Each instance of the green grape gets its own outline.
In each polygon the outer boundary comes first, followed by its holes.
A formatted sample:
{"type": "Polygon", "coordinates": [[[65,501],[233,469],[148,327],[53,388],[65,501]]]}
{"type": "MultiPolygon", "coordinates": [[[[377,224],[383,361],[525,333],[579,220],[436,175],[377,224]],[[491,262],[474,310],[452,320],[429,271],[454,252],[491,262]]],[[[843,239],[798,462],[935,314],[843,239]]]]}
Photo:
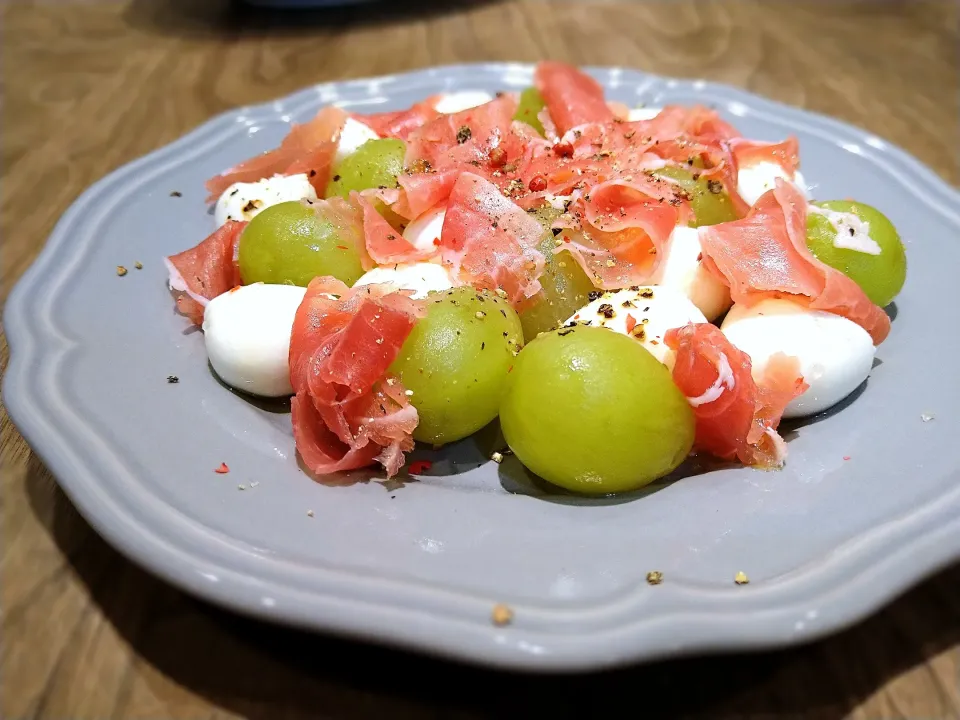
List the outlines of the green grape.
{"type": "Polygon", "coordinates": [[[513,119],[518,120],[527,124],[534,128],[541,136],[545,136],[545,130],[538,117],[538,113],[545,107],[545,102],[538,90],[534,87],[529,87],[521,92],[517,109],[513,119]]]}
{"type": "Polygon", "coordinates": [[[556,328],[589,301],[588,294],[596,288],[570,253],[557,255],[553,252],[558,243],[551,230],[553,223],[564,212],[545,203],[533,211],[533,215],[544,227],[544,236],[538,247],[545,259],[544,273],[539,277],[543,289],[533,299],[532,304],[521,311],[520,316],[526,342],[532,341],[539,333],[556,328]]]}
{"type": "MultiPolygon", "coordinates": [[[[812,253],[822,262],[844,273],[859,285],[872,302],[882,307],[888,305],[900,291],[905,281],[907,266],[905,249],[897,231],[887,217],[873,207],[854,201],[839,200],[814,203],[819,207],[835,212],[852,214],[869,224],[868,236],[880,247],[879,255],[836,246],[838,238],[838,228],[825,216],[814,212],[808,213],[807,228],[807,244],[812,253]]],[[[849,226],[843,226],[841,232],[849,232],[849,226]]]]}
{"type": "Polygon", "coordinates": [[[713,225],[738,219],[728,193],[719,181],[700,177],[694,179],[694,172],[685,168],[674,166],[667,166],[654,171],[657,175],[665,176],[672,179],[691,197],[690,202],[694,215],[693,227],[713,225]]]}
{"type": "Polygon", "coordinates": [[[538,247],[546,260],[543,274],[539,278],[543,289],[533,300],[533,304],[519,313],[525,340],[530,343],[540,333],[556,328],[578,310],[589,302],[589,293],[595,289],[594,284],[571,254],[566,252],[556,255],[552,251],[558,243],[549,231],[538,247]]]}
{"type": "Polygon", "coordinates": [[[328,274],[351,286],[364,273],[358,249],[364,241],[356,228],[345,224],[321,203],[312,206],[298,201],[291,201],[272,206],[255,216],[244,230],[239,240],[239,266],[243,284],[259,282],[305,286],[315,277],[328,274]]]}
{"type": "Polygon", "coordinates": [[[579,326],[544,334],[524,348],[510,374],[500,412],[501,428],[510,447],[525,466],[551,483],[580,493],[605,494],[637,489],[674,470],[690,452],[694,437],[694,415],[688,403],[673,381],[669,371],[635,340],[603,328],[579,326]]]}
{"type": "Polygon", "coordinates": [[[338,196],[346,198],[350,192],[382,187],[393,188],[397,186],[397,177],[402,173],[406,148],[405,143],[397,139],[384,138],[367,141],[354,152],[343,159],[333,170],[332,178],[326,189],[326,197],[338,196]]]}
{"type": "Polygon", "coordinates": [[[551,229],[555,221],[563,214],[563,210],[554,207],[545,201],[543,204],[530,211],[533,217],[539,221],[542,227],[545,235],[549,232],[552,235],[551,229]]]}
{"type": "Polygon", "coordinates": [[[419,413],[419,423],[413,435],[416,440],[436,444],[443,444],[464,438],[480,429],[496,417],[507,378],[522,343],[522,330],[516,313],[508,303],[492,293],[466,286],[428,296],[432,300],[425,317],[418,321],[391,368],[411,394],[410,401],[419,413]]]}

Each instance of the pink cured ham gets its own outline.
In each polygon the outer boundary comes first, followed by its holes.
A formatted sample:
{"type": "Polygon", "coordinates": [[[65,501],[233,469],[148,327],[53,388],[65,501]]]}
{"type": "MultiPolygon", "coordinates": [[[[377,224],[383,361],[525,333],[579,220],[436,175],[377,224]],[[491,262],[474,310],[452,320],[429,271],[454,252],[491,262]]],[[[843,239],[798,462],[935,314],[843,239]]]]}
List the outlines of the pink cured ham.
{"type": "Polygon", "coordinates": [[[512,198],[526,195],[529,182],[527,172],[534,157],[549,152],[549,143],[525,124],[513,121],[518,101],[513,95],[505,94],[483,105],[457,113],[442,116],[412,134],[408,140],[406,163],[408,170],[398,177],[398,191],[384,191],[380,197],[390,205],[393,211],[405,218],[412,219],[447,199],[460,173],[466,171],[487,179],[512,198]]]}
{"type": "Polygon", "coordinates": [[[502,194],[494,184],[475,174],[463,171],[458,178],[449,199],[440,240],[441,256],[460,281],[489,289],[502,288],[511,303],[516,304],[535,295],[541,289],[539,278],[546,261],[537,248],[544,231],[539,222],[502,194]]]}
{"type": "Polygon", "coordinates": [[[364,242],[367,254],[378,265],[392,264],[422,260],[436,253],[436,249],[420,250],[413,245],[380,214],[371,200],[354,191],[351,195],[351,202],[362,208],[364,242]]]}
{"type": "Polygon", "coordinates": [[[667,106],[655,118],[637,123],[637,132],[652,140],[651,152],[672,163],[684,166],[702,177],[722,182],[738,215],[745,215],[750,206],[737,193],[737,159],[731,148],[741,139],[739,133],[713,110],[699,105],[691,107],[667,106]]]}
{"type": "Polygon", "coordinates": [[[728,285],[734,302],[752,304],[766,297],[787,296],[804,303],[812,309],[835,313],[856,322],[870,334],[876,346],[890,334],[890,319],[883,310],[871,302],[856,283],[841,272],[819,261],[808,249],[806,243],[806,200],[792,184],[777,180],[777,188],[760,197],[747,217],[742,220],[701,228],[700,235],[704,266],[728,285]]]}
{"type": "Polygon", "coordinates": [[[381,192],[380,197],[394,212],[407,219],[412,219],[447,199],[460,173],[467,171],[489,180],[508,196],[515,199],[527,196],[532,164],[535,158],[549,153],[550,144],[527,125],[513,120],[517,106],[517,98],[511,94],[505,94],[487,103],[461,112],[440,116],[411,134],[408,139],[405,163],[408,169],[398,177],[398,189],[381,192]]]}
{"type": "Polygon", "coordinates": [[[538,64],[534,76],[535,84],[542,96],[554,125],[561,136],[572,128],[585,124],[611,122],[614,118],[614,113],[605,101],[603,88],[594,79],[572,66],[558,62],[546,61],[538,64]]]}
{"type": "MultiPolygon", "coordinates": [[[[739,136],[734,128],[721,119],[715,111],[699,106],[688,108],[668,105],[655,118],[640,121],[596,123],[578,127],[564,135],[561,142],[572,151],[568,160],[552,161],[555,165],[568,170],[567,178],[587,187],[593,182],[615,178],[632,179],[644,172],[654,171],[666,165],[679,166],[701,177],[718,180],[723,183],[739,216],[745,214],[750,208],[737,193],[737,163],[730,146],[739,136]]],[[[554,182],[561,182],[563,176],[554,169],[554,182]]],[[[549,167],[551,160],[543,160],[549,167]]]]}
{"type": "MultiPolygon", "coordinates": [[[[738,215],[745,215],[749,207],[736,192],[737,166],[729,145],[736,137],[736,131],[711,110],[702,107],[684,108],[669,106],[651,120],[628,122],[601,122],[581,125],[567,132],[550,153],[534,152],[522,178],[527,184],[536,177],[546,182],[546,191],[555,195],[569,195],[579,190],[587,194],[597,184],[616,180],[648,186],[648,193],[664,199],[680,209],[680,222],[688,222],[690,209],[687,196],[672,179],[657,177],[658,184],[665,186],[659,190],[649,187],[649,176],[664,166],[681,167],[700,177],[719,180],[725,186],[738,215]]],[[[525,207],[533,202],[527,197],[515,198],[525,207]]]]}
{"type": "Polygon", "coordinates": [[[385,112],[365,115],[356,113],[351,114],[352,118],[366,125],[382,137],[394,138],[406,140],[410,134],[432,120],[441,115],[435,108],[436,103],[441,99],[441,95],[434,95],[406,110],[385,112]]]}
{"type": "MultiPolygon", "coordinates": [[[[482,165],[491,164],[490,152],[498,148],[505,151],[517,103],[516,97],[505,94],[489,102],[457,113],[441,115],[415,131],[408,137],[406,162],[409,167],[424,161],[436,169],[471,163],[482,165]]],[[[509,154],[500,165],[510,161],[509,154]]]]}
{"type": "Polygon", "coordinates": [[[660,259],[660,252],[677,223],[679,216],[679,210],[658,196],[661,188],[652,182],[633,184],[617,180],[597,185],[586,195],[575,200],[569,209],[579,223],[579,233],[560,233],[564,244],[560,246],[574,254],[587,273],[598,287],[609,289],[619,288],[645,283],[656,269],[660,259]]]}
{"type": "Polygon", "coordinates": [[[307,123],[294,125],[279,147],[243,162],[208,180],[205,185],[209,193],[208,201],[216,200],[228,187],[237,182],[254,182],[277,174],[286,175],[306,173],[319,196],[323,196],[328,181],[340,134],[347,115],[343,110],[332,106],[321,109],[315,117],[307,123]]]}
{"type": "Polygon", "coordinates": [[[643,122],[650,135],[662,140],[670,140],[683,136],[697,139],[701,144],[714,145],[740,138],[740,133],[731,125],[722,119],[716,111],[701,105],[687,106],[667,105],[656,116],[643,122]]]}
{"type": "Polygon", "coordinates": [[[625,103],[615,101],[608,101],[607,105],[613,114],[615,119],[619,121],[629,121],[630,109],[625,103]]]}
{"type": "Polygon", "coordinates": [[[411,134],[407,142],[406,163],[408,170],[398,177],[399,193],[390,208],[407,219],[413,219],[426,210],[442,202],[448,197],[459,174],[466,170],[495,182],[502,189],[518,176],[527,162],[527,155],[533,145],[547,146],[542,138],[533,139],[533,134],[525,125],[512,121],[518,102],[513,95],[505,94],[485,104],[457,113],[442,115],[411,134]]]}
{"type": "Polygon", "coordinates": [[[689,324],[684,327],[670,330],[665,337],[666,344],[677,353],[672,377],[693,407],[696,422],[695,449],[728,460],[738,459],[745,464],[763,468],[773,468],[782,465],[786,452],[785,444],[776,431],[785,408],[792,399],[806,390],[807,386],[799,372],[799,362],[782,354],[773,357],[760,384],[752,378],[750,357],[734,347],[718,328],[709,324],[689,324]]]}
{"type": "Polygon", "coordinates": [[[295,443],[298,452],[305,465],[313,472],[319,475],[323,475],[352,470],[372,465],[382,450],[380,446],[372,443],[352,446],[343,443],[326,425],[323,418],[309,397],[296,394],[291,400],[291,418],[295,443]]]}
{"type": "Polygon", "coordinates": [[[445,200],[452,190],[460,171],[456,166],[440,171],[431,169],[415,172],[404,173],[398,177],[399,190],[388,190],[382,196],[394,212],[407,219],[413,219],[445,200]]]}
{"type": "Polygon", "coordinates": [[[312,209],[317,216],[330,223],[337,229],[339,240],[343,245],[355,247],[359,251],[361,264],[365,271],[373,268],[375,263],[368,253],[366,247],[364,215],[364,209],[357,201],[351,202],[338,196],[334,196],[329,198],[310,201],[302,199],[301,203],[312,209]]]}
{"type": "Polygon", "coordinates": [[[648,122],[650,131],[655,139],[653,152],[664,158],[689,167],[698,160],[704,169],[695,170],[701,177],[721,181],[738,216],[744,216],[750,207],[737,192],[738,170],[737,159],[731,148],[739,141],[740,135],[737,130],[723,120],[716,111],[698,105],[690,108],[669,106],[648,122]]]}
{"type": "Polygon", "coordinates": [[[393,292],[385,286],[369,285],[353,289],[332,278],[320,277],[311,282],[295,317],[292,331],[289,360],[291,384],[295,393],[292,403],[292,420],[297,450],[308,468],[319,475],[363,467],[378,461],[383,464],[389,476],[396,474],[403,463],[403,453],[413,448],[412,433],[418,422],[416,410],[410,405],[400,381],[388,376],[388,369],[417,320],[423,313],[422,306],[403,293],[393,292]]]}
{"type": "Polygon", "coordinates": [[[778,143],[761,142],[738,138],[731,141],[731,146],[738,168],[747,167],[763,162],[771,162],[780,166],[789,177],[793,176],[799,167],[799,147],[798,140],[792,136],[785,141],[778,143]]]}
{"type": "Polygon", "coordinates": [[[238,243],[246,222],[228,221],[195,247],[166,258],[165,262],[169,273],[169,287],[177,294],[176,301],[179,312],[186,316],[196,325],[202,325],[204,309],[208,301],[240,284],[241,280],[237,261],[238,243]]]}

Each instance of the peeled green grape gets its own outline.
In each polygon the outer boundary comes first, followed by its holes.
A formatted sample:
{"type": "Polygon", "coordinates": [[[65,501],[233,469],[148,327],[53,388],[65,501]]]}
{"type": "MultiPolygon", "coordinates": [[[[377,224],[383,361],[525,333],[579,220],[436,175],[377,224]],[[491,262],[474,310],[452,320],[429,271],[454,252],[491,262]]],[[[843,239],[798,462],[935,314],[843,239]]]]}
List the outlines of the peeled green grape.
{"type": "Polygon", "coordinates": [[[538,247],[545,259],[544,273],[539,277],[543,289],[533,300],[531,305],[523,310],[520,315],[525,341],[529,342],[539,334],[557,327],[589,301],[588,294],[596,288],[575,259],[569,253],[553,254],[558,242],[550,230],[554,222],[563,212],[547,203],[534,210],[533,215],[544,227],[544,236],[538,247]]]}
{"type": "Polygon", "coordinates": [[[519,102],[514,118],[527,124],[534,128],[542,137],[546,134],[543,126],[538,117],[538,113],[545,107],[545,102],[538,90],[534,87],[529,87],[522,91],[520,95],[519,102]]]}
{"type": "Polygon", "coordinates": [[[397,177],[402,173],[406,147],[404,142],[397,139],[385,138],[369,140],[345,158],[334,168],[331,181],[325,193],[326,197],[339,196],[346,198],[350,192],[382,187],[393,188],[397,186],[397,177]]]}
{"type": "Polygon", "coordinates": [[[545,202],[531,211],[533,217],[539,221],[545,234],[551,231],[554,222],[563,214],[563,210],[555,207],[545,202]]]}
{"type": "Polygon", "coordinates": [[[692,447],[695,423],[692,410],[665,367],[632,338],[602,328],[578,326],[544,334],[525,347],[510,374],[500,413],[501,428],[510,447],[525,466],[551,483],[580,493],[605,494],[637,489],[672,471],[683,461],[692,447]]]}
{"type": "Polygon", "coordinates": [[[656,170],[655,174],[671,178],[686,192],[691,196],[690,202],[694,215],[693,227],[713,225],[738,219],[727,191],[718,180],[711,180],[701,177],[694,179],[694,172],[681,167],[668,166],[656,170]]]}
{"type": "MultiPolygon", "coordinates": [[[[842,238],[838,238],[838,228],[826,216],[813,212],[808,213],[807,230],[807,244],[812,253],[824,263],[844,273],[858,284],[871,301],[882,307],[888,305],[900,291],[905,281],[907,264],[904,246],[893,224],[878,210],[865,204],[853,201],[838,200],[814,203],[819,207],[838,213],[848,213],[869,224],[868,236],[880,247],[880,253],[876,254],[835,246],[842,238]]],[[[840,223],[840,232],[849,232],[852,228],[846,223],[840,223]]]]}
{"type": "Polygon", "coordinates": [[[313,206],[297,201],[290,201],[270,207],[253,218],[243,232],[239,242],[239,266],[243,284],[258,282],[306,286],[314,277],[328,274],[351,286],[363,273],[358,247],[363,243],[356,229],[345,225],[319,203],[313,206]]]}
{"type": "Polygon", "coordinates": [[[525,341],[530,342],[540,333],[556,328],[582,307],[589,302],[589,293],[595,290],[595,286],[572,255],[565,252],[555,256],[553,252],[557,242],[549,231],[538,248],[546,260],[543,274],[539,277],[542,288],[531,306],[523,310],[520,315],[525,341]]]}
{"type": "Polygon", "coordinates": [[[467,286],[431,295],[426,316],[418,321],[391,368],[411,394],[410,401],[419,413],[419,423],[412,436],[418,441],[442,444],[465,438],[496,418],[507,377],[522,343],[522,330],[516,313],[508,303],[492,293],[467,286]]]}

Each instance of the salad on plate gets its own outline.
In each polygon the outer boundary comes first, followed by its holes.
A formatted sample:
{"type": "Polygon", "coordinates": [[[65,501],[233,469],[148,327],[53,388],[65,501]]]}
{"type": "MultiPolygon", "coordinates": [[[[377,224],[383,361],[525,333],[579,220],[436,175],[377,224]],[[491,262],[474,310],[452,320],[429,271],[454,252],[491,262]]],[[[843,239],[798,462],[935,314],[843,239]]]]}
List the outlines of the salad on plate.
{"type": "Polygon", "coordinates": [[[595,495],[634,490],[674,471],[693,452],[768,470],[782,466],[788,449],[777,431],[781,419],[809,417],[831,408],[863,384],[892,325],[886,310],[905,282],[906,256],[896,229],[879,210],[851,199],[814,201],[800,172],[797,139],[768,142],[747,139],[707,107],[632,108],[606,100],[601,85],[575,67],[546,61],[536,67],[534,86],[518,93],[459,92],[429,97],[405,110],[359,115],[331,105],[291,130],[278,148],[236,165],[206,182],[218,227],[198,245],[166,259],[179,311],[202,329],[210,365],[226,385],[253,396],[290,397],[293,434],[302,464],[318,477],[380,464],[389,477],[399,472],[416,440],[436,447],[466,438],[498,418],[508,447],[530,471],[567,490],[595,495]]]}

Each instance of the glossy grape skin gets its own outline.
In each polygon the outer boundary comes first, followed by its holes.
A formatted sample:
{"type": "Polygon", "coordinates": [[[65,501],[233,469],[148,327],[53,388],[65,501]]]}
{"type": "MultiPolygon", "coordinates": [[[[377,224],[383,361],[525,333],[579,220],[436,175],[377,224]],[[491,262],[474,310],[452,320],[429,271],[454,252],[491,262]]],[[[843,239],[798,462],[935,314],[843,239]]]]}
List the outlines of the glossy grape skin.
{"type": "Polygon", "coordinates": [[[869,223],[869,236],[882,248],[879,256],[850,249],[835,247],[836,229],[826,217],[815,213],[809,213],[807,223],[807,244],[812,253],[824,263],[844,273],[858,284],[871,301],[881,307],[888,305],[901,290],[906,278],[907,264],[904,246],[893,224],[881,212],[870,206],[855,201],[838,200],[814,203],[820,207],[838,212],[852,213],[869,223]]]}
{"type": "Polygon", "coordinates": [[[306,286],[315,276],[329,275],[351,286],[364,273],[358,248],[363,242],[356,228],[344,225],[337,217],[326,212],[322,204],[311,205],[298,201],[291,201],[269,207],[253,218],[243,232],[239,242],[239,266],[243,285],[258,282],[306,286]]]}
{"type": "Polygon", "coordinates": [[[467,437],[492,421],[497,414],[508,374],[517,357],[515,353],[522,347],[522,331],[519,319],[510,304],[492,293],[467,286],[431,295],[426,317],[420,319],[405,342],[391,368],[411,394],[410,401],[419,413],[419,424],[412,435],[417,441],[444,444],[467,437]]]}
{"type": "Polygon", "coordinates": [[[538,113],[545,107],[545,102],[538,90],[534,87],[528,87],[521,92],[517,109],[513,119],[526,123],[535,129],[538,134],[545,137],[545,130],[541,122],[538,117],[538,113]]]}
{"type": "Polygon", "coordinates": [[[397,177],[402,173],[406,147],[403,141],[390,138],[382,138],[368,141],[341,161],[334,169],[325,193],[326,197],[338,196],[346,198],[350,192],[382,187],[394,189],[397,185],[397,177]]]}
{"type": "Polygon", "coordinates": [[[565,251],[555,255],[553,251],[558,243],[549,231],[538,248],[545,258],[544,272],[539,278],[542,288],[529,307],[524,308],[520,314],[525,341],[530,342],[540,333],[556,328],[579,309],[589,302],[589,293],[596,289],[593,283],[573,256],[565,251]]]}
{"type": "Polygon", "coordinates": [[[670,178],[676,181],[679,186],[691,196],[690,204],[694,214],[694,219],[690,226],[695,227],[711,225],[737,220],[738,218],[726,189],[722,189],[717,193],[711,192],[709,179],[703,177],[693,180],[694,172],[681,167],[668,166],[656,170],[655,174],[670,178]]]}
{"type": "Polygon", "coordinates": [[[510,447],[527,468],[555,485],[580,493],[605,494],[635,490],[672,471],[688,456],[694,439],[694,413],[672,379],[669,371],[646,350],[630,338],[603,328],[579,326],[544,334],[525,347],[514,366],[500,410],[501,429],[510,447]]]}

